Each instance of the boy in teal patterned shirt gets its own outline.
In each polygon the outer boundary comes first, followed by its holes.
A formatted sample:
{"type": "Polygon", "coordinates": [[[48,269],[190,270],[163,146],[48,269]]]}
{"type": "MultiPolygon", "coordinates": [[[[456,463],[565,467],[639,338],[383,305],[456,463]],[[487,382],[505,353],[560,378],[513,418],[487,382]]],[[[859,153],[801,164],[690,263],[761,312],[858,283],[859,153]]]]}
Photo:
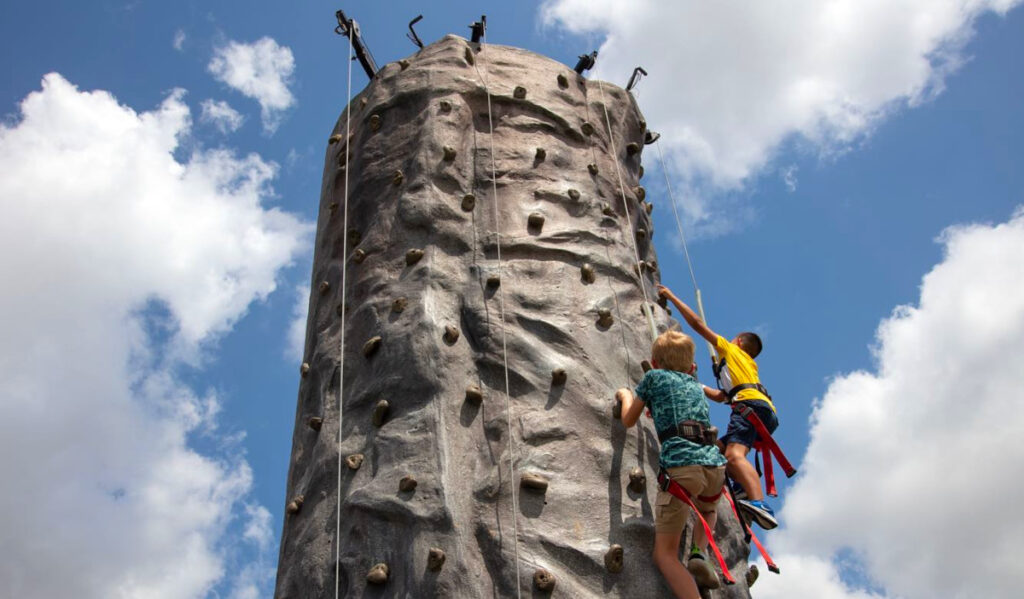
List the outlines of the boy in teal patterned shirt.
{"type": "MultiPolygon", "coordinates": [[[[705,439],[714,436],[701,434],[710,427],[709,410],[702,386],[693,375],[696,369],[693,361],[695,346],[691,337],[677,331],[667,331],[657,338],[652,347],[652,370],[647,372],[634,393],[625,388],[617,390],[615,400],[621,403],[621,417],[624,425],[629,428],[635,424],[646,406],[650,408],[661,442],[659,463],[669,476],[687,491],[713,531],[716,520],[716,506],[724,484],[726,460],[714,444],[707,444],[705,439]]],[[[689,513],[689,507],[667,491],[659,491],[656,501],[654,561],[678,598],[699,599],[698,585],[716,589],[720,584],[716,573],[704,556],[708,540],[702,528],[698,527],[694,532],[690,558],[685,569],[678,559],[681,538],[689,513]]]]}

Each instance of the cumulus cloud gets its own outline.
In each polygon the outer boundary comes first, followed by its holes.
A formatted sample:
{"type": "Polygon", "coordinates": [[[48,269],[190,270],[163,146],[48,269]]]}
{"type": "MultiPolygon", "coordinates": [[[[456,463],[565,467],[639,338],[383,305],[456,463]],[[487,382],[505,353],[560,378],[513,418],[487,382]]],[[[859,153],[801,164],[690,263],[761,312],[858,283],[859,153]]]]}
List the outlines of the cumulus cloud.
{"type": "Polygon", "coordinates": [[[207,99],[201,102],[201,113],[200,120],[211,124],[224,134],[234,132],[242,126],[244,118],[240,113],[233,108],[225,101],[215,101],[211,99],[207,99]]]}
{"type": "Polygon", "coordinates": [[[945,78],[964,61],[963,50],[978,17],[988,12],[1003,14],[1021,0],[912,0],[896,3],[879,0],[798,0],[782,3],[635,0],[548,0],[541,8],[542,21],[575,33],[598,37],[600,56],[592,76],[623,84],[638,63],[651,74],[638,87],[640,105],[652,129],[661,132],[670,168],[686,184],[678,185],[691,220],[714,221],[700,195],[738,189],[764,170],[783,144],[792,141],[826,154],[845,151],[893,111],[925,101],[942,90],[945,78]]]}
{"type": "Polygon", "coordinates": [[[179,52],[183,50],[186,39],[186,34],[182,29],[178,29],[175,33],[172,40],[172,44],[175,49],[179,52]]]}
{"type": "Polygon", "coordinates": [[[0,315],[0,477],[7,492],[0,494],[0,595],[23,597],[134,597],[179,598],[204,596],[223,579],[236,553],[266,550],[266,511],[247,502],[253,475],[239,447],[219,442],[217,416],[221,400],[214,392],[189,388],[177,375],[185,361],[202,366],[202,350],[275,289],[277,273],[305,246],[311,227],[290,215],[262,205],[277,167],[255,155],[240,157],[227,150],[197,150],[182,163],[174,157],[181,138],[189,134],[192,119],[178,89],[156,109],[137,113],[104,91],[82,92],[56,73],[21,102],[18,120],[0,125],[0,194],[4,215],[0,222],[0,315]],[[192,440],[218,435],[216,452],[196,451],[192,440]],[[246,532],[237,541],[225,535],[235,527],[246,532]]]}
{"type": "Polygon", "coordinates": [[[786,527],[771,537],[785,575],[760,581],[759,598],[829,596],[840,598],[874,596],[840,581],[839,574],[848,572],[836,559],[854,560],[860,571],[857,576],[884,590],[884,597],[926,598],[1015,597],[1024,585],[1024,572],[1017,561],[1024,525],[1015,508],[1024,491],[1024,467],[1024,417],[1020,409],[1020,376],[1024,369],[1024,269],[1024,211],[1020,210],[1005,224],[957,226],[944,232],[945,259],[923,278],[917,306],[900,306],[878,327],[875,372],[858,371],[835,378],[813,412],[810,442],[799,478],[789,492],[780,516],[786,527]],[[809,580],[831,590],[829,595],[803,593],[809,580]]]}
{"type": "Polygon", "coordinates": [[[283,112],[296,102],[289,88],[295,66],[293,54],[288,46],[281,46],[272,38],[264,37],[250,44],[232,41],[216,49],[207,69],[215,78],[258,102],[261,108],[262,121],[265,131],[272,133],[277,129],[283,117],[283,112]]]}

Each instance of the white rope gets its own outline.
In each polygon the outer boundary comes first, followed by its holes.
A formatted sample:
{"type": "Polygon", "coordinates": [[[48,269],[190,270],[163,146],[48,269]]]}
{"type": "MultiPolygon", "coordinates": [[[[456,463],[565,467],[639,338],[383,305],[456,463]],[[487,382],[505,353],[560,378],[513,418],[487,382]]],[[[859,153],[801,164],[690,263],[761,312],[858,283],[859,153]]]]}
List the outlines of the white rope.
{"type": "MultiPolygon", "coordinates": [[[[506,414],[508,428],[509,450],[510,493],[512,501],[515,569],[515,580],[517,597],[521,598],[518,531],[518,506],[516,497],[515,450],[513,436],[507,344],[504,296],[504,285],[499,285],[498,290],[502,337],[502,347],[504,371],[506,414]]],[[[480,68],[480,58],[483,48],[486,43],[486,32],[485,30],[480,54],[474,64],[478,75],[485,89],[488,112],[489,138],[492,178],[492,196],[494,207],[495,230],[498,274],[500,281],[502,274],[499,211],[496,182],[496,168],[493,135],[494,130],[492,117],[491,98],[486,78],[480,68]]]]}
{"type": "MultiPolygon", "coordinates": [[[[676,202],[660,146],[660,141],[655,143],[658,150],[660,165],[665,181],[678,233],[682,243],[687,264],[695,293],[698,309],[702,320],[707,323],[702,302],[701,292],[695,276],[695,271],[688,250],[686,239],[678,212],[676,202]]],[[[710,342],[706,342],[709,353],[714,361],[715,356],[715,352],[713,347],[710,342]]]]}
{"type": "Polygon", "coordinates": [[[612,155],[624,208],[632,247],[635,259],[635,266],[643,297],[643,310],[649,325],[652,341],[657,338],[657,331],[650,308],[638,249],[630,215],[630,209],[627,199],[616,153],[617,146],[611,126],[610,119],[604,94],[602,81],[597,81],[606,123],[610,146],[609,151],[612,155]]]}
{"type": "Polygon", "coordinates": [[[347,234],[348,193],[349,181],[349,153],[351,113],[351,90],[353,53],[352,32],[348,34],[349,44],[347,90],[348,102],[346,106],[346,121],[345,138],[342,150],[345,154],[344,167],[343,226],[341,300],[341,326],[339,357],[339,388],[337,406],[338,411],[337,454],[337,470],[335,552],[335,599],[339,599],[340,593],[340,538],[342,461],[341,452],[344,380],[345,336],[347,253],[348,249],[347,234]]]}

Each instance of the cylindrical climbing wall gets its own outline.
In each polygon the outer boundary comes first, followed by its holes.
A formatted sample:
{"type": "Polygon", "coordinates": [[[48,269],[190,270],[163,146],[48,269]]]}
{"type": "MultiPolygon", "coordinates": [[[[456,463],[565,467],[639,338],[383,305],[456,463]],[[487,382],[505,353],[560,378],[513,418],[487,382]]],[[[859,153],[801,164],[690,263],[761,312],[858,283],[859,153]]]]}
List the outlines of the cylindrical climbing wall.
{"type": "MultiPolygon", "coordinates": [[[[615,86],[587,80],[560,63],[517,48],[474,44],[450,35],[405,60],[385,66],[351,105],[351,135],[346,139],[346,113],[341,116],[329,141],[323,179],[304,361],[300,385],[276,593],[277,598],[333,597],[337,583],[340,597],[506,597],[546,595],[569,597],[670,597],[651,559],[658,442],[648,419],[629,432],[612,416],[613,390],[637,384],[652,337],[643,305],[654,300],[658,268],[651,242],[650,206],[640,182],[645,124],[630,94],[615,86]],[[346,263],[345,345],[341,360],[342,266],[346,263]],[[347,226],[344,215],[346,169],[349,181],[347,226]],[[339,411],[339,373],[344,370],[344,391],[339,411]],[[630,481],[638,467],[646,480],[630,481]]],[[[733,518],[723,510],[719,532],[738,585],[722,596],[749,597],[742,581],[748,552],[733,518]]],[[[657,330],[677,326],[662,307],[651,304],[657,330]]]]}

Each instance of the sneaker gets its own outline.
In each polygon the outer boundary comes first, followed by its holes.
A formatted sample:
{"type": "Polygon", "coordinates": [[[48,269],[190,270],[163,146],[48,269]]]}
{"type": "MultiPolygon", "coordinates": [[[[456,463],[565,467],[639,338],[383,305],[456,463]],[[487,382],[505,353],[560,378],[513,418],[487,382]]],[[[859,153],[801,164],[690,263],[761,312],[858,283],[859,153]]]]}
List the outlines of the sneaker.
{"type": "Polygon", "coordinates": [[[744,499],[738,501],[739,506],[745,510],[762,529],[769,530],[776,528],[778,524],[773,511],[764,501],[758,500],[748,500],[744,499]]]}
{"type": "Polygon", "coordinates": [[[713,590],[719,588],[721,584],[717,574],[711,565],[704,558],[701,553],[692,553],[687,563],[687,569],[694,578],[697,585],[700,587],[713,590]]]}
{"type": "Polygon", "coordinates": [[[748,589],[754,585],[759,575],[759,571],[756,564],[751,564],[748,570],[745,575],[745,581],[748,589]]]}

